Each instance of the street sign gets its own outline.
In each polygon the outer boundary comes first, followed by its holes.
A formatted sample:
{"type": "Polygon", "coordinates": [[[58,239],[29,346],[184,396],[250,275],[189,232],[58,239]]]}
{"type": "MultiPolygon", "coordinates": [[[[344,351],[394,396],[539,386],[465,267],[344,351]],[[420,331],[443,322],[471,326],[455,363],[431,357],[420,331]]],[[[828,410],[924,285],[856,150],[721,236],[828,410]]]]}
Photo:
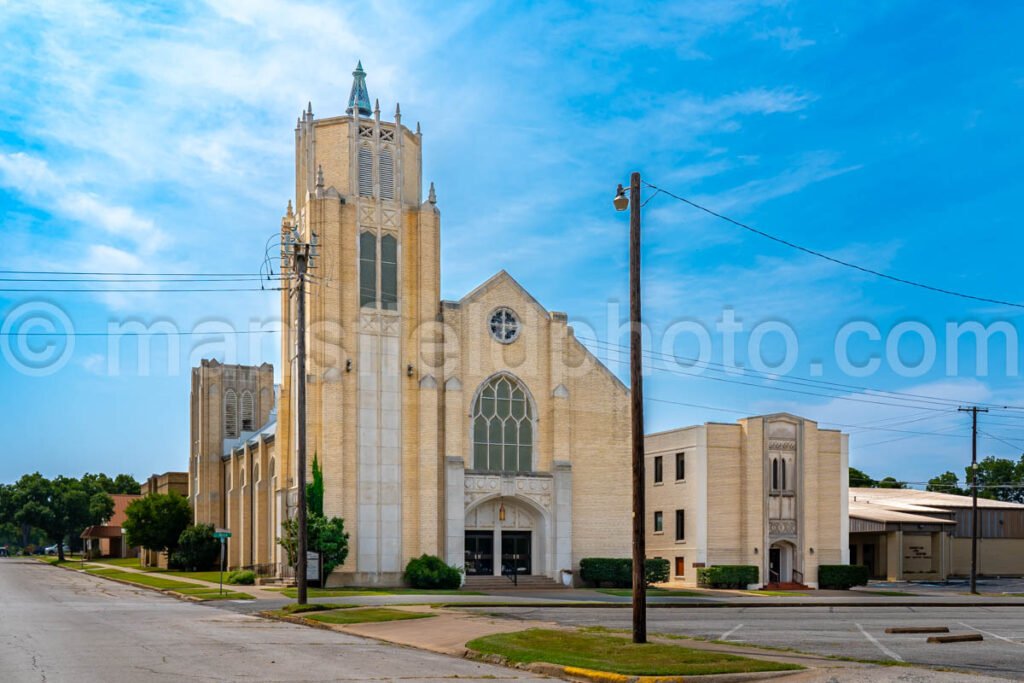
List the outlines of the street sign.
{"type": "Polygon", "coordinates": [[[223,529],[218,529],[213,532],[213,537],[217,539],[225,539],[230,538],[232,534],[229,530],[223,529]]]}
{"type": "Polygon", "coordinates": [[[320,554],[313,551],[307,551],[307,560],[306,573],[307,581],[315,581],[319,582],[320,578],[320,554]]]}

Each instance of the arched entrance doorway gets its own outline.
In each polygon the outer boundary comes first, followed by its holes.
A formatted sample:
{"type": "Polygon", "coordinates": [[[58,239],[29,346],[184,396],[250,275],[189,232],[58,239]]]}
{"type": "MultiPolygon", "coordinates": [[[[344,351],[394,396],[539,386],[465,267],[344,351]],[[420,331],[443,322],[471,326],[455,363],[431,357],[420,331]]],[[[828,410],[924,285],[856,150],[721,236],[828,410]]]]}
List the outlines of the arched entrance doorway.
{"type": "Polygon", "coordinates": [[[542,513],[531,505],[513,497],[493,497],[466,511],[465,522],[465,558],[464,565],[467,575],[490,575],[497,576],[515,573],[519,575],[546,574],[545,553],[545,523],[542,513]]]}
{"type": "Polygon", "coordinates": [[[795,549],[792,543],[785,541],[779,541],[771,545],[769,549],[768,568],[768,583],[788,583],[793,581],[793,576],[795,549]]]}

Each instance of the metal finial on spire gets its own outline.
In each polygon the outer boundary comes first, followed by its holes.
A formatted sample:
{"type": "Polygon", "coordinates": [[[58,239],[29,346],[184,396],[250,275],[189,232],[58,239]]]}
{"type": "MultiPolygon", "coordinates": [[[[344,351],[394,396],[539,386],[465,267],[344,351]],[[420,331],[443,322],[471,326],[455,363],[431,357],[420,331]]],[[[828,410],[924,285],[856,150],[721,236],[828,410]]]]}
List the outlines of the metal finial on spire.
{"type": "Polygon", "coordinates": [[[416,128],[416,133],[417,135],[421,135],[420,121],[417,121],[416,128]]]}
{"type": "Polygon", "coordinates": [[[308,101],[307,112],[308,115],[312,116],[312,112],[311,101],[308,101]]]}
{"type": "Polygon", "coordinates": [[[400,117],[401,113],[400,106],[400,104],[396,102],[396,108],[395,113],[396,117],[400,117]]]}
{"type": "Polygon", "coordinates": [[[436,195],[434,184],[432,181],[430,184],[428,195],[428,202],[431,204],[436,204],[437,200],[436,195]]]}
{"type": "Polygon", "coordinates": [[[357,115],[368,116],[372,115],[365,78],[366,74],[361,65],[360,60],[356,68],[352,73],[353,77],[353,82],[349,98],[349,103],[345,113],[350,114],[357,113],[357,115]]]}
{"type": "Polygon", "coordinates": [[[288,201],[286,215],[287,218],[291,218],[294,217],[294,213],[292,203],[293,202],[289,199],[288,201]]]}

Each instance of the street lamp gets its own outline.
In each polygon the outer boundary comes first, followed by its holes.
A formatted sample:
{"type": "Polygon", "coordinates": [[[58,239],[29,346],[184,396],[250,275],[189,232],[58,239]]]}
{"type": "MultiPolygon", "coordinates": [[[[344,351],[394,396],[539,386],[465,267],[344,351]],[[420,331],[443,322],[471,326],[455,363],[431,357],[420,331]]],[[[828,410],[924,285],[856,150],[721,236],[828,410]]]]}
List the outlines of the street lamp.
{"type": "Polygon", "coordinates": [[[642,354],[640,268],[640,235],[641,217],[640,188],[641,180],[639,172],[633,172],[630,179],[630,189],[628,199],[622,184],[618,185],[613,204],[617,211],[630,210],[630,351],[631,399],[631,446],[633,487],[632,525],[633,643],[646,643],[646,611],[645,546],[644,435],[642,377],[642,354]]]}

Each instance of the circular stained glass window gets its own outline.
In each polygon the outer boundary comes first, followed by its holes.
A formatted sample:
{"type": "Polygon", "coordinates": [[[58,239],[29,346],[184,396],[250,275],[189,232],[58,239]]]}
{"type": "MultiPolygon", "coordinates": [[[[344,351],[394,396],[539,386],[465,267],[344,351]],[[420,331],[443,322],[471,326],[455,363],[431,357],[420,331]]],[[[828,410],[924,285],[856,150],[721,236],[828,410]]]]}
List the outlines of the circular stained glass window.
{"type": "Polygon", "coordinates": [[[492,336],[498,341],[506,344],[511,343],[517,339],[519,335],[521,325],[514,311],[506,307],[502,307],[495,310],[491,315],[489,322],[489,328],[492,336]]]}

